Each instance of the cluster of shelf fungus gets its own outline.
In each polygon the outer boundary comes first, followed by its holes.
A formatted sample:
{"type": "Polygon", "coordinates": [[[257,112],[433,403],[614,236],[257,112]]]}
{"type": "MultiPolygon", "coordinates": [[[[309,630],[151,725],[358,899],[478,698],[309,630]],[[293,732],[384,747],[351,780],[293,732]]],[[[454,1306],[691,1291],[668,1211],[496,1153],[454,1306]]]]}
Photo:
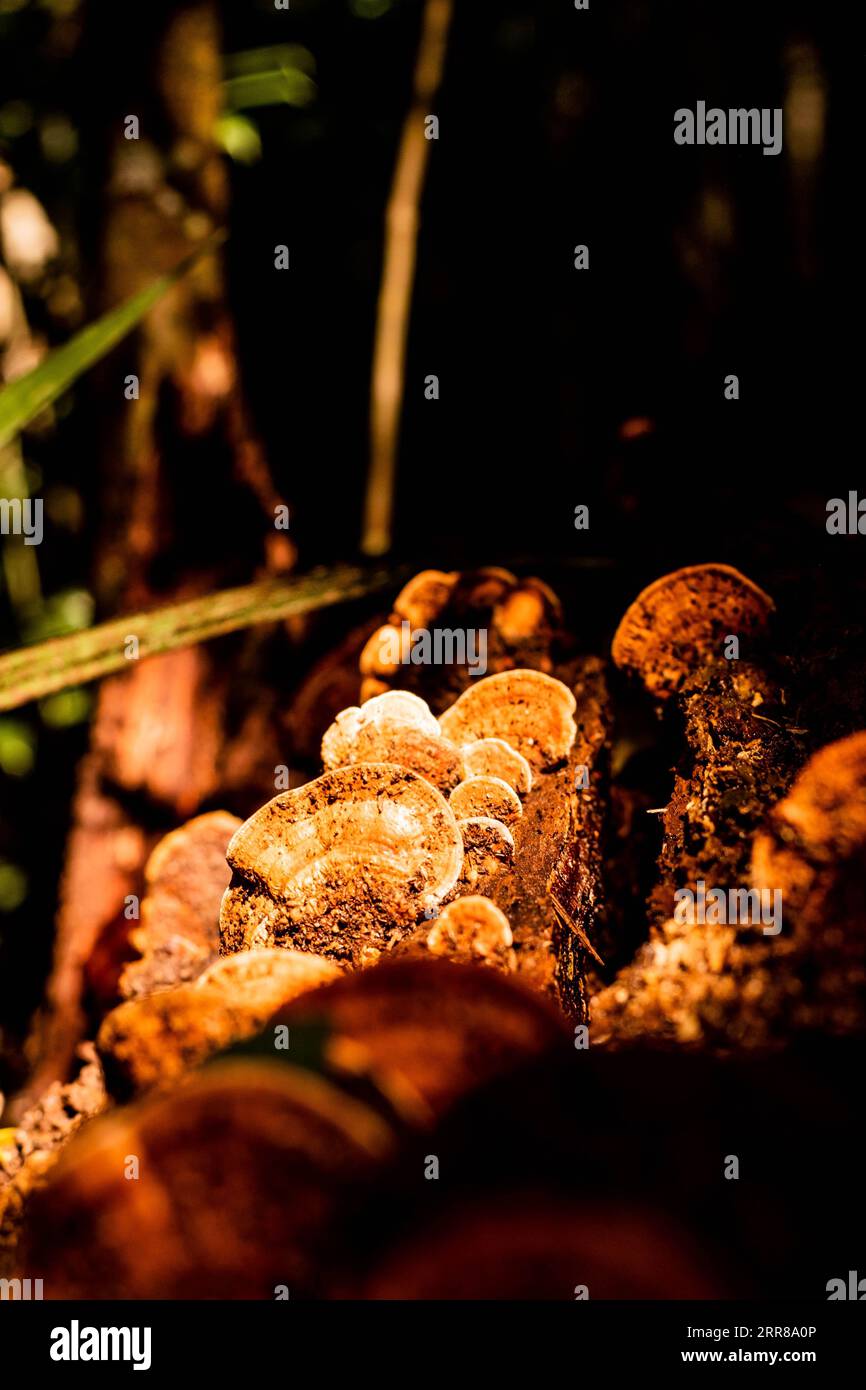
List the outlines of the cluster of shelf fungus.
{"type": "Polygon", "coordinates": [[[199,1297],[223,1290],[228,1273],[250,1258],[262,1289],[270,1278],[315,1293],[321,1242],[345,1189],[392,1156],[404,1127],[422,1135],[472,1089],[549,1050],[572,1048],[580,1024],[590,1047],[708,1050],[718,1054],[779,1048],[802,1035],[863,1035],[866,973],[866,733],[855,730],[825,746],[797,722],[796,671],[772,638],[774,603],[757,585],[724,564],[675,571],[644,590],[626,611],[613,638],[612,663],[575,649],[551,589],[500,570],[420,574],[400,593],[389,621],[370,636],[360,655],[360,704],[341,711],[321,737],[321,776],[272,798],[244,823],[224,810],[201,815],[164,838],[149,859],[134,961],[121,975],[122,1002],[106,1015],[73,1080],[57,1084],[0,1142],[0,1263],[43,1269],[55,1295],[105,1296],[113,1283],[131,1296],[182,1296],[190,1278],[199,1297]],[[618,691],[631,687],[654,709],[680,751],[654,849],[656,867],[638,942],[622,928],[621,876],[628,872],[630,815],[614,771],[618,691]],[[471,624],[486,627],[489,675],[392,661],[388,632],[471,624]],[[680,920],[673,895],[701,881],[718,888],[781,891],[784,924],[770,936],[753,920],[680,920]],[[265,1192],[289,1155],[295,1199],[267,1202],[249,1229],[214,1239],[215,1210],[188,1189],[197,1173],[229,1222],[245,1188],[265,1192]],[[320,1067],[273,1066],[281,1025],[291,1038],[323,1032],[320,1067]],[[123,1177],[129,1155],[147,1155],[139,1185],[123,1177]],[[272,1254],[248,1255],[257,1238],[272,1254]],[[139,1240],[138,1265],[123,1251],[139,1240]]]}

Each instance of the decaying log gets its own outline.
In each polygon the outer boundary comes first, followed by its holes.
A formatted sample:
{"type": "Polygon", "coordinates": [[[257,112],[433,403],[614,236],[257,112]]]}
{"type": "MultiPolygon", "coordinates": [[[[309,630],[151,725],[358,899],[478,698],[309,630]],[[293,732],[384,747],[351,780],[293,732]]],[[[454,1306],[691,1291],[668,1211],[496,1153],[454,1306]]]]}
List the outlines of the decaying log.
{"type": "MultiPolygon", "coordinates": [[[[629,610],[614,641],[614,658],[641,675],[650,693],[676,704],[687,745],[665,814],[658,882],[652,894],[650,940],[610,986],[597,995],[592,1002],[593,1037],[600,1041],[764,1047],[783,1044],[798,1027],[818,1026],[832,1032],[843,1026],[831,1007],[819,1008],[820,979],[839,968],[834,958],[788,920],[782,882],[773,882],[767,858],[759,884],[752,867],[753,844],[770,806],[784,794],[802,763],[804,730],[791,727],[787,711],[794,705],[778,657],[774,661],[765,647],[771,601],[747,579],[725,566],[698,566],[657,581],[629,610]],[[674,908],[680,889],[695,895],[718,890],[732,908],[707,907],[697,919],[688,904],[674,908]],[[721,647],[728,636],[739,634],[750,640],[749,660],[725,661],[721,647]]],[[[860,986],[850,972],[842,990],[850,1028],[863,1020],[860,986]]]]}
{"type": "Polygon", "coordinates": [[[102,1112],[106,1104],[106,1095],[102,1071],[91,1044],[83,1044],[78,1053],[79,1068],[76,1076],[66,1084],[54,1083],[41,1097],[38,1103],[24,1113],[15,1127],[0,1130],[0,1277],[8,1276],[17,1266],[17,1245],[32,1194],[45,1182],[67,1141],[90,1119],[102,1112]]]}
{"type": "Polygon", "coordinates": [[[381,1202],[402,1140],[439,1135],[480,1088],[485,1096],[536,1068],[573,1058],[573,1020],[585,1021],[590,994],[592,1043],[722,1050],[773,1048],[808,1030],[844,1035],[866,1031],[866,903],[860,869],[866,847],[866,732],[823,749],[795,776],[804,754],[783,665],[762,650],[769,600],[734,571],[710,565],[685,572],[682,626],[648,602],[638,602],[638,625],[613,650],[680,722],[684,748],[666,818],[646,944],[608,987],[598,987],[614,921],[605,911],[605,865],[611,709],[604,664],[596,656],[470,679],[437,720],[418,693],[391,689],[342,712],[324,733],[325,775],[262,806],[245,824],[222,812],[199,817],[166,838],[151,857],[143,920],[136,937],[144,958],[127,972],[136,996],[107,1015],[97,1040],[109,1090],[118,1101],[152,1088],[161,1093],[88,1123],[53,1167],[67,1132],[50,1117],[58,1103],[74,1111],[73,1129],[105,1103],[98,1064],[80,1099],[57,1087],[45,1100],[45,1170],[38,1140],[6,1184],[6,1265],[30,1184],[51,1166],[44,1189],[34,1192],[28,1238],[16,1268],[51,1280],[50,1296],[271,1297],[278,1284],[300,1294],[437,1297],[556,1295],[560,1279],[618,1297],[657,1294],[656,1254],[665,1249],[665,1297],[719,1292],[678,1232],[637,1209],[594,1214],[555,1197],[519,1220],[494,1201],[415,1229],[378,1259],[347,1251],[352,1217],[377,1184],[381,1202]],[[673,917],[674,892],[704,878],[708,887],[782,890],[783,931],[765,936],[759,922],[694,922],[673,917]],[[754,646],[736,663],[719,658],[716,643],[738,625],[754,646]],[[216,944],[216,915],[228,871],[221,859],[228,835],[232,884],[222,908],[220,961],[197,974],[216,944]],[[318,1072],[303,1072],[274,1055],[283,1033],[318,1072]],[[213,1054],[240,1042],[256,1059],[211,1061],[213,1054]],[[527,1264],[542,1262],[549,1281],[522,1278],[527,1264]],[[126,1181],[130,1156],[142,1166],[138,1183],[126,1181]]]}
{"type": "Polygon", "coordinates": [[[663,841],[659,857],[659,879],[651,898],[651,917],[656,924],[673,914],[675,889],[691,887],[700,879],[717,888],[747,885],[753,836],[769,808],[787,789],[804,758],[803,738],[787,726],[788,694],[777,678],[755,665],[739,662],[732,669],[702,668],[686,681],[677,699],[687,747],[675,774],[671,796],[663,817],[663,841]]]}
{"type": "MultiPolygon", "coordinates": [[[[495,877],[486,890],[508,918],[513,933],[518,972],[533,986],[555,994],[563,1007],[582,1021],[587,1011],[587,972],[604,947],[601,872],[605,798],[606,746],[609,730],[609,716],[603,666],[596,658],[586,658],[557,674],[574,694],[577,733],[564,767],[534,773],[533,786],[525,800],[524,815],[513,829],[515,848],[513,865],[495,877]]],[[[485,891],[484,879],[479,879],[479,891],[485,891]]]]}

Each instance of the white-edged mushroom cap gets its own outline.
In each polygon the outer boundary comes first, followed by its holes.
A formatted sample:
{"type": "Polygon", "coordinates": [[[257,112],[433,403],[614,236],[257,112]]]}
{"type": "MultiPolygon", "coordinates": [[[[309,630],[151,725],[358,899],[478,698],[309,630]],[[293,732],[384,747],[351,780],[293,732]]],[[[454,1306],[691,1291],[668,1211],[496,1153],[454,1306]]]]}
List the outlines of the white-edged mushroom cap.
{"type": "Polygon", "coordinates": [[[513,936],[507,917],[490,899],[479,895],[467,895],[446,905],[427,934],[426,943],[428,950],[433,954],[460,960],[494,964],[513,964],[513,956],[510,950],[513,944],[513,936]]]}
{"type": "Polygon", "coordinates": [[[273,1005],[274,1009],[294,996],[340,976],[340,968],[332,959],[306,952],[263,948],[240,952],[221,957],[189,985],[194,991],[213,990],[230,995],[232,991],[250,990],[252,998],[256,993],[260,996],[273,992],[279,996],[273,1005]]]}
{"type": "Polygon", "coordinates": [[[508,826],[513,825],[524,813],[519,797],[511,785],[499,777],[483,776],[472,776],[461,782],[450,795],[449,803],[458,820],[481,817],[492,818],[508,826]]]}
{"type": "Polygon", "coordinates": [[[321,746],[322,761],[327,770],[355,761],[353,750],[360,736],[367,730],[382,734],[411,729],[432,738],[439,738],[443,735],[439,724],[426,702],[411,692],[403,691],[388,691],[373,697],[362,706],[351,706],[340,712],[324,734],[321,746]]]}
{"type": "Polygon", "coordinates": [[[370,763],[335,769],[302,787],[279,795],[257,811],[232,838],[226,855],[234,877],[223,899],[220,923],[223,954],[257,945],[278,944],[356,959],[363,946],[383,946],[393,929],[411,925],[448,896],[459,878],[463,856],[462,837],[449,804],[432,784],[411,770],[391,764],[370,763]]]}
{"type": "Polygon", "coordinates": [[[466,776],[487,776],[500,778],[509,784],[520,795],[528,794],[532,786],[532,770],[527,759],[502,738],[483,738],[462,746],[462,752],[466,776]]]}
{"type": "Polygon", "coordinates": [[[374,720],[382,725],[403,725],[415,727],[433,737],[437,736],[441,731],[436,719],[425,700],[410,691],[397,690],[386,692],[367,701],[361,709],[367,720],[374,720]]]}
{"type": "Polygon", "coordinates": [[[363,707],[350,707],[340,713],[324,735],[321,747],[322,759],[326,770],[361,763],[392,763],[415,770],[446,794],[465,776],[462,755],[455,745],[443,736],[437,721],[424,701],[406,692],[388,692],[373,699],[363,707]]]}

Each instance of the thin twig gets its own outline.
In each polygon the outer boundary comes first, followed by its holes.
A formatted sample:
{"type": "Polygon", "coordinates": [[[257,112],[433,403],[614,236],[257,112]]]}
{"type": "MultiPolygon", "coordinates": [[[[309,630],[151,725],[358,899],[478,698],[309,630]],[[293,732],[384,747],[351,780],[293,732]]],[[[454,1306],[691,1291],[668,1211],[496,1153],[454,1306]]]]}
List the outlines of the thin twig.
{"type": "Polygon", "coordinates": [[[417,253],[420,201],[431,143],[425,136],[425,121],[441,82],[454,0],[426,0],[414,77],[412,102],[405,121],[391,191],[385,215],[385,244],[373,356],[370,413],[370,461],[361,544],[363,553],[376,557],[390,550],[400,411],[403,395],[408,324],[417,253]]]}
{"type": "Polygon", "coordinates": [[[122,617],[88,630],[17,650],[0,658],[0,710],[7,710],[63,689],[100,678],[128,666],[129,637],[137,637],[139,659],[188,646],[253,625],[280,620],[358,598],[398,584],[403,575],[391,570],[368,571],[351,566],[315,572],[297,580],[260,582],[122,617]]]}

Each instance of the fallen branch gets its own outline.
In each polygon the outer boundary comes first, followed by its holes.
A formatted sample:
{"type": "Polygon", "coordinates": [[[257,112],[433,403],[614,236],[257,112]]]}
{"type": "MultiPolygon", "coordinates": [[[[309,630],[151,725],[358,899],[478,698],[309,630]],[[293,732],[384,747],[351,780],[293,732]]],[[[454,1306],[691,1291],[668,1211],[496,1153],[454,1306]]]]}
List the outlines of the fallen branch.
{"type": "Polygon", "coordinates": [[[367,482],[361,547],[364,554],[379,557],[390,550],[400,416],[403,397],[407,337],[416,262],[421,198],[431,145],[424,130],[441,82],[454,0],[426,0],[414,76],[412,103],[406,117],[385,218],[385,244],[374,341],[370,411],[370,467],[367,482]]]}
{"type": "Polygon", "coordinates": [[[98,679],[125,667],[130,637],[137,638],[140,659],[196,644],[233,631],[310,612],[377,592],[400,583],[401,575],[393,570],[366,571],[355,566],[313,572],[304,578],[288,581],[268,580],[169,605],[152,611],[128,615],[82,632],[16,650],[0,658],[0,712],[69,687],[98,679]]]}

